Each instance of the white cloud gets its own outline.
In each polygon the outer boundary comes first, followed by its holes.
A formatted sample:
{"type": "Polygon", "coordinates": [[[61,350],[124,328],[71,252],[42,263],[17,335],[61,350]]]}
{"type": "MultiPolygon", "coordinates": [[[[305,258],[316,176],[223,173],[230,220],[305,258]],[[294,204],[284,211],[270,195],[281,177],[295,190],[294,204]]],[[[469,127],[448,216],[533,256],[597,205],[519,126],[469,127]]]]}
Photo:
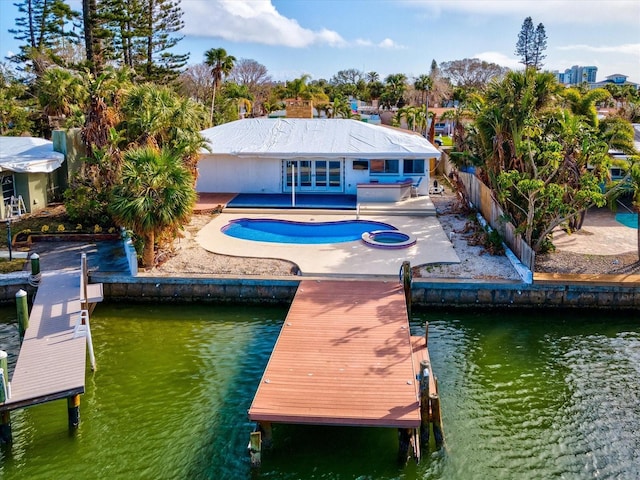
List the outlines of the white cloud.
{"type": "Polygon", "coordinates": [[[405,47],[395,43],[392,39],[386,38],[384,40],[380,42],[377,46],[381,48],[388,49],[400,49],[405,47]]]}
{"type": "Polygon", "coordinates": [[[447,13],[466,14],[471,16],[484,17],[520,16],[523,21],[525,17],[531,16],[535,24],[541,22],[546,25],[551,24],[559,25],[574,24],[591,24],[595,26],[604,24],[623,25],[631,25],[637,28],[640,11],[640,3],[636,0],[608,0],[604,2],[597,0],[517,0],[485,0],[481,2],[476,0],[436,1],[430,0],[406,0],[405,4],[424,9],[431,14],[440,17],[447,13]]]}
{"type": "Polygon", "coordinates": [[[301,26],[296,19],[286,17],[280,14],[270,0],[184,0],[181,4],[185,26],[183,33],[193,36],[219,38],[234,42],[255,43],[273,46],[282,46],[294,48],[302,48],[314,45],[323,45],[334,47],[359,46],[385,48],[403,48],[387,37],[377,44],[369,40],[359,39],[353,42],[348,42],[337,32],[326,28],[315,31],[301,26]]]}
{"type": "Polygon", "coordinates": [[[287,18],[278,13],[270,0],[189,0],[181,3],[184,16],[185,27],[183,32],[188,35],[219,38],[236,42],[245,42],[301,48],[316,44],[324,44],[334,46],[342,45],[346,43],[337,32],[326,30],[314,31],[303,27],[294,19],[287,18]]]}
{"type": "Polygon", "coordinates": [[[504,67],[507,67],[514,70],[522,69],[523,65],[519,63],[517,59],[508,56],[500,52],[490,51],[486,52],[483,52],[473,55],[473,58],[477,58],[484,61],[497,64],[504,67]]]}

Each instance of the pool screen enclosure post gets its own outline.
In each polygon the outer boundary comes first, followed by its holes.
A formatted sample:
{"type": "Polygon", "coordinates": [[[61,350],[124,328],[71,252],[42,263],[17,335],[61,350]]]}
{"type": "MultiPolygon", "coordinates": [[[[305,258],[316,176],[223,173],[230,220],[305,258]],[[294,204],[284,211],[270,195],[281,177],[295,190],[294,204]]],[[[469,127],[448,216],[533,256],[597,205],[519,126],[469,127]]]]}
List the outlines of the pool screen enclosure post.
{"type": "Polygon", "coordinates": [[[295,166],[295,162],[291,162],[292,172],[292,207],[295,207],[295,191],[296,177],[295,166]]]}

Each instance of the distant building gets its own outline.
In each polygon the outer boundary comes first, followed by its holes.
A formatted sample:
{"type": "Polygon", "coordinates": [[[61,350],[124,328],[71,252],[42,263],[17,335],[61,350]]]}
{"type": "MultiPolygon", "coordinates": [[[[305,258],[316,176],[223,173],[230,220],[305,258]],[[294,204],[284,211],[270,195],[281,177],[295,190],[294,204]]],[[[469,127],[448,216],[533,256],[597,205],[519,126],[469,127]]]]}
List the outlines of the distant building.
{"type": "Polygon", "coordinates": [[[633,85],[636,89],[640,88],[639,84],[633,82],[627,81],[628,76],[621,74],[614,74],[606,77],[604,81],[594,83],[590,88],[596,88],[603,87],[607,85],[633,85]]]}
{"type": "Polygon", "coordinates": [[[556,75],[559,82],[565,85],[578,85],[583,83],[587,83],[591,84],[596,82],[597,67],[593,66],[583,66],[574,65],[570,69],[566,69],[563,74],[557,71],[552,72],[556,75]]]}

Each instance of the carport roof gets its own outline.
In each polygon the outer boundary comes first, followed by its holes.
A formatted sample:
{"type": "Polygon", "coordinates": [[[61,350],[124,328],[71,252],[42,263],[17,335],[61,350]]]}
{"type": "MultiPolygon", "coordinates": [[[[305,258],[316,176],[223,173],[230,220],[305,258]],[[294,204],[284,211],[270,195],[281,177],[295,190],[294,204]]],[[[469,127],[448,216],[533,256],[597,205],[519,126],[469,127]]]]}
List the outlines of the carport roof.
{"type": "Polygon", "coordinates": [[[370,124],[360,121],[348,119],[298,119],[286,118],[280,119],[261,118],[240,120],[221,125],[200,132],[209,142],[210,151],[203,149],[201,154],[249,157],[288,159],[329,158],[348,158],[414,159],[440,157],[440,151],[422,136],[408,131],[370,124]]]}
{"type": "Polygon", "coordinates": [[[59,168],[64,160],[64,154],[54,151],[52,142],[44,139],[33,137],[16,137],[0,136],[0,172],[6,171],[10,171],[18,173],[49,173],[59,168]]]}

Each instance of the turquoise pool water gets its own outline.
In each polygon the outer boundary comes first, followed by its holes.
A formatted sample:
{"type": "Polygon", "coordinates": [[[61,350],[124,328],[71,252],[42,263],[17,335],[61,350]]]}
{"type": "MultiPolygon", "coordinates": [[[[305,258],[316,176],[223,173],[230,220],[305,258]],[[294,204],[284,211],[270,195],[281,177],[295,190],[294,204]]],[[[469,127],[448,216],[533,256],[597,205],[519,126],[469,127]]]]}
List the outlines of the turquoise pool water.
{"type": "Polygon", "coordinates": [[[256,218],[241,218],[231,221],[221,229],[223,233],[234,238],[275,243],[312,244],[339,243],[360,240],[363,233],[379,230],[397,230],[393,226],[382,222],[359,220],[349,220],[326,222],[300,222],[284,220],[256,218]]]}
{"type": "Polygon", "coordinates": [[[636,229],[638,228],[638,215],[635,213],[617,213],[615,217],[618,222],[628,227],[636,229]]]}
{"type": "MultiPolygon", "coordinates": [[[[100,304],[95,312],[92,325],[98,366],[96,373],[87,372],[86,394],[82,396],[80,429],[71,435],[67,429],[66,402],[59,401],[12,413],[14,444],[0,448],[0,478],[13,480],[66,479],[438,479],[639,478],[640,470],[640,324],[635,317],[616,313],[591,316],[581,313],[527,312],[476,313],[468,312],[415,312],[411,327],[414,334],[423,334],[425,320],[430,323],[430,348],[434,370],[439,379],[447,452],[430,452],[420,465],[396,465],[397,434],[392,430],[356,428],[278,427],[274,430],[275,448],[265,455],[262,469],[252,474],[245,451],[252,426],[245,415],[288,309],[273,307],[194,305],[137,306],[122,304],[100,304]]],[[[11,349],[17,346],[16,325],[0,324],[0,348],[11,349]]],[[[15,318],[14,309],[0,309],[0,319],[15,318]]]]}

